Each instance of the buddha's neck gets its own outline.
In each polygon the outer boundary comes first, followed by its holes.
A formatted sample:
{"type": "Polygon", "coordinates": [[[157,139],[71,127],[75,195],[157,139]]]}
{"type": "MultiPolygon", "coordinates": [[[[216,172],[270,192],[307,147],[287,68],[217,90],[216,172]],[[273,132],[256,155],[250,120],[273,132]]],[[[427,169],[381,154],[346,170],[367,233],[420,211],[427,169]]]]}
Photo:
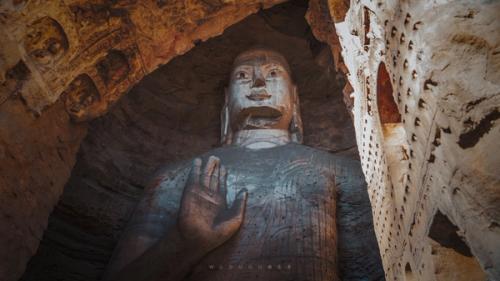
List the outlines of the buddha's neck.
{"type": "Polygon", "coordinates": [[[233,138],[233,145],[247,147],[245,148],[255,149],[270,148],[286,144],[290,142],[291,140],[289,132],[287,130],[275,129],[253,129],[251,130],[243,130],[236,132],[233,138]]]}

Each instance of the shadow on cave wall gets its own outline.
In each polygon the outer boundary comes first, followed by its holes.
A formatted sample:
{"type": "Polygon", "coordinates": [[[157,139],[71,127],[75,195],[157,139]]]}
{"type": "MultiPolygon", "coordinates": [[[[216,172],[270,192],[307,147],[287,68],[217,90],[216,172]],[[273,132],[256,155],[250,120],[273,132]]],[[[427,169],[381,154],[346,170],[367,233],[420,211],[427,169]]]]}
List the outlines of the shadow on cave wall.
{"type": "MultiPolygon", "coordinates": [[[[219,145],[219,114],[224,98],[223,94],[233,60],[238,53],[254,45],[264,45],[275,49],[287,56],[299,91],[304,127],[304,144],[332,152],[340,151],[353,157],[357,155],[353,125],[342,101],[343,77],[335,72],[328,47],[315,40],[304,17],[308,2],[294,1],[258,13],[229,28],[220,36],[201,43],[183,56],[178,57],[144,78],[103,117],[91,122],[88,135],[81,146],[77,161],[63,195],[49,219],[49,224],[36,255],[32,258],[22,281],[65,280],[99,280],[120,234],[150,177],[160,165],[192,157],[219,145]]],[[[358,188],[340,195],[338,216],[340,242],[339,251],[340,269],[343,280],[360,280],[358,276],[367,276],[367,280],[382,280],[384,276],[371,223],[371,210],[363,179],[358,188]],[[366,247],[373,249],[373,253],[366,253],[366,247]]]]}

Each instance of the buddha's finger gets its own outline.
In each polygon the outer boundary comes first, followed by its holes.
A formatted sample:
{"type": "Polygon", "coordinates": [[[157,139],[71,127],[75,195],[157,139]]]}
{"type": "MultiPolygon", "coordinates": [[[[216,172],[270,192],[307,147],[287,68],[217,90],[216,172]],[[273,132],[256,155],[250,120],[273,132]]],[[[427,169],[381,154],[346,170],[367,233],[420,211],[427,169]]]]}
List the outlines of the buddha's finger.
{"type": "Polygon", "coordinates": [[[227,207],[227,203],[226,194],[227,190],[226,186],[227,176],[227,172],[226,168],[222,165],[220,166],[219,183],[219,184],[217,192],[218,198],[219,196],[221,203],[222,201],[222,206],[225,210],[227,207]]]}
{"type": "Polygon", "coordinates": [[[226,166],[221,165],[220,168],[219,180],[219,184],[217,192],[220,194],[225,198],[227,190],[226,186],[227,184],[227,171],[225,167],[226,166]]]}
{"type": "Polygon", "coordinates": [[[192,187],[198,185],[199,185],[201,174],[201,170],[202,160],[199,158],[195,158],[193,161],[192,165],[188,179],[188,186],[192,187]]]}
{"type": "Polygon", "coordinates": [[[210,178],[209,186],[209,191],[213,193],[214,194],[216,194],[219,185],[219,181],[220,165],[216,165],[214,168],[210,178]]]}
{"type": "Polygon", "coordinates": [[[219,158],[218,158],[214,156],[210,156],[205,166],[205,168],[203,174],[203,185],[205,188],[209,188],[210,186],[211,177],[213,173],[215,168],[218,166],[219,162],[219,158]]]}

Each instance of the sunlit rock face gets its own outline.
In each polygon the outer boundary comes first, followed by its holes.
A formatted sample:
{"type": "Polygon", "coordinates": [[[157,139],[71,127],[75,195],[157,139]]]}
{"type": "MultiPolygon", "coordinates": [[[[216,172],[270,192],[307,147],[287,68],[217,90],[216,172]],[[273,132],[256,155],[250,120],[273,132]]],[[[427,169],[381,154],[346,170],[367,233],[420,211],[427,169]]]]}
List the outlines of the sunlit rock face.
{"type": "Polygon", "coordinates": [[[492,280],[500,280],[499,187],[499,136],[500,75],[498,48],[500,42],[499,21],[500,3],[493,1],[442,1],[438,3],[431,1],[353,1],[344,22],[336,22],[335,26],[342,46],[342,56],[349,72],[349,81],[353,89],[356,138],[373,209],[374,221],[387,280],[486,280],[486,274],[492,280]]]}
{"type": "MultiPolygon", "coordinates": [[[[1,0],[0,95],[0,276],[1,280],[18,280],[42,239],[41,247],[22,279],[29,280],[95,280],[99,278],[116,240],[144,185],[157,164],[189,157],[218,145],[219,125],[218,116],[230,62],[246,43],[269,43],[286,55],[303,81],[299,81],[306,144],[325,150],[358,150],[368,186],[375,226],[387,280],[482,280],[487,273],[492,280],[499,279],[499,209],[498,146],[499,22],[499,4],[494,1],[379,1],[315,0],[297,4],[302,10],[268,10],[257,18],[265,20],[268,29],[245,30],[233,25],[249,15],[283,1],[165,1],[23,1],[1,0]],[[329,44],[330,52],[304,32],[308,27],[302,23],[288,20],[288,16],[303,15],[306,5],[308,9],[306,17],[316,39],[329,44]],[[353,116],[357,148],[352,131],[337,103],[339,95],[353,116]],[[204,41],[225,31],[239,34],[226,45],[204,41]],[[65,187],[67,191],[56,209],[46,232],[47,220],[65,187]],[[340,76],[348,76],[345,86],[330,75],[340,76]],[[268,30],[288,38],[279,42],[268,30]],[[167,66],[148,76],[160,65],[169,62],[167,66]],[[78,162],[68,183],[79,149],[78,162]],[[198,44],[201,51],[187,52],[198,44]],[[137,87],[122,99],[123,95],[138,83],[137,87]],[[80,147],[89,127],[90,135],[80,147]],[[86,123],[109,112],[104,118],[86,123]],[[253,37],[260,34],[262,42],[253,37]]],[[[338,202],[361,213],[369,211],[363,191],[357,190],[338,202]]],[[[339,211],[339,223],[366,219],[368,225],[372,216],[339,211]]],[[[341,269],[347,272],[374,271],[374,277],[379,273],[370,263],[353,259],[359,267],[341,269]]],[[[369,226],[338,233],[341,238],[358,234],[370,236],[369,226]]],[[[339,241],[340,257],[356,257],[356,251],[350,252],[339,241]]],[[[375,249],[362,243],[354,246],[375,249]]]]}
{"type": "MultiPolygon", "coordinates": [[[[199,44],[192,50],[163,66],[143,79],[104,116],[90,123],[88,136],[82,143],[77,162],[63,194],[51,217],[39,250],[29,264],[22,280],[51,280],[71,277],[75,280],[98,280],[106,266],[116,242],[150,178],[160,165],[177,162],[200,154],[220,145],[220,114],[224,101],[224,89],[228,83],[233,60],[242,51],[257,45],[263,45],[277,50],[288,59],[298,89],[304,132],[304,144],[333,153],[339,153],[357,159],[354,128],[341,93],[345,79],[337,71],[328,47],[315,39],[305,18],[308,3],[297,1],[262,11],[225,30],[224,34],[199,44]]],[[[350,185],[339,197],[338,205],[339,259],[340,274],[343,280],[358,280],[363,276],[375,280],[383,279],[383,274],[372,225],[369,202],[359,162],[354,162],[348,173],[350,185]],[[376,249],[366,254],[366,248],[376,249]]]]}
{"type": "Polygon", "coordinates": [[[224,29],[261,9],[268,8],[283,1],[231,1],[223,3],[215,1],[158,1],[34,1],[5,0],[0,2],[0,36],[2,40],[0,52],[0,186],[2,193],[0,209],[0,249],[0,280],[17,280],[21,275],[29,258],[35,253],[47,223],[47,218],[58,200],[69,177],[81,141],[86,133],[86,121],[105,114],[117,100],[143,77],[164,63],[194,47],[197,43],[222,33],[224,29]]]}
{"type": "MultiPolygon", "coordinates": [[[[105,113],[112,104],[145,75],[176,56],[184,53],[193,47],[197,42],[204,41],[223,32],[225,28],[262,9],[268,8],[284,1],[280,0],[214,1],[163,1],[159,0],[137,1],[73,1],[62,4],[56,1],[15,1],[7,0],[0,4],[2,15],[2,37],[5,41],[1,53],[1,70],[8,70],[19,62],[27,65],[33,77],[25,78],[27,86],[18,90],[30,110],[39,113],[56,101],[59,97],[73,99],[76,94],[81,103],[77,104],[73,101],[67,104],[68,113],[77,121],[89,120],[105,113]],[[87,82],[82,81],[82,75],[88,75],[87,82]],[[35,80],[32,86],[30,80],[35,80]],[[79,87],[83,83],[88,85],[79,87]]],[[[8,97],[7,94],[0,96],[0,101],[8,97]]]]}

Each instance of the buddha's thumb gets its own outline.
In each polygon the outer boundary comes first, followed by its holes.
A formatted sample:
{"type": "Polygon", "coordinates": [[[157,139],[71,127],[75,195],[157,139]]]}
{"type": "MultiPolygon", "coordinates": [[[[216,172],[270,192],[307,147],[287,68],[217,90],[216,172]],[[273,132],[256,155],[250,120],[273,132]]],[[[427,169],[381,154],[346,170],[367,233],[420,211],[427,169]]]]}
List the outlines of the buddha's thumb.
{"type": "Polygon", "coordinates": [[[228,211],[229,211],[229,216],[234,223],[240,224],[243,219],[248,195],[248,192],[246,188],[244,188],[239,191],[235,197],[235,199],[231,207],[228,211]]]}
{"type": "Polygon", "coordinates": [[[242,220],[244,216],[245,209],[248,196],[248,192],[246,188],[243,188],[238,192],[232,205],[230,211],[233,216],[233,218],[237,218],[238,220],[242,220]]]}
{"type": "Polygon", "coordinates": [[[219,225],[219,229],[224,233],[233,235],[237,229],[241,226],[244,216],[246,205],[248,195],[248,191],[244,188],[244,189],[240,190],[236,196],[231,208],[227,210],[226,215],[227,220],[219,225]]]}

